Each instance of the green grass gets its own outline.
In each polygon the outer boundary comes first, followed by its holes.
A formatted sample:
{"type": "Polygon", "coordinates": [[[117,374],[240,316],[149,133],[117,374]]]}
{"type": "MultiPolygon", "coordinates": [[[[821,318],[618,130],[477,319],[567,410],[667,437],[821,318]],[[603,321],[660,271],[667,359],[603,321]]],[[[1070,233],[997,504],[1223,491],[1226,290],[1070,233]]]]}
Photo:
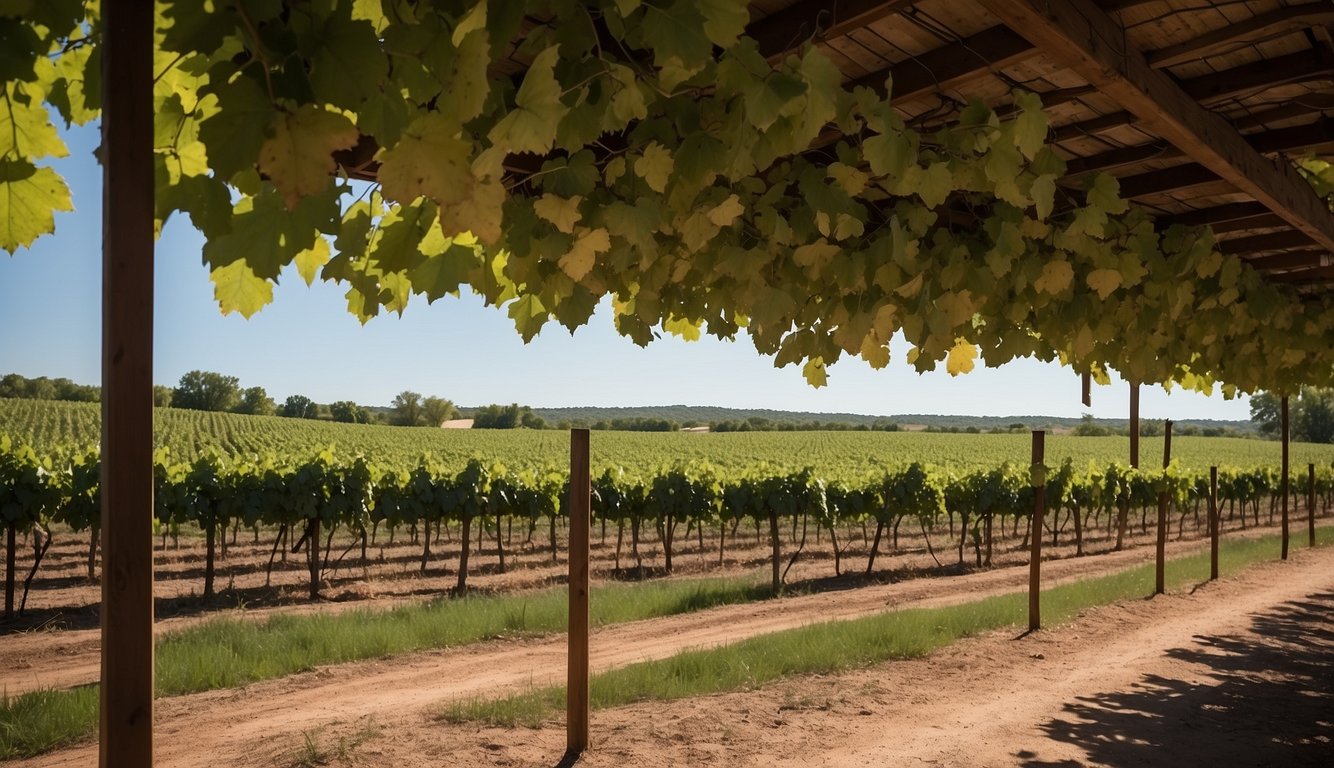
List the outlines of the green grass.
{"type": "MultiPolygon", "coordinates": [[[[609,708],[645,700],[667,700],[755,688],[782,678],[804,674],[837,672],[888,660],[920,657],[953,641],[988,631],[1027,625],[1027,592],[1016,592],[964,604],[932,609],[908,609],[852,620],[830,622],[759,636],[717,648],[684,652],[667,658],[625,666],[592,676],[589,697],[593,708],[609,708]]],[[[1152,593],[1155,565],[1149,564],[1111,575],[1069,583],[1043,591],[1042,608],[1046,626],[1067,622],[1088,608],[1152,593]]],[[[565,708],[565,688],[545,687],[502,698],[464,700],[450,705],[440,714],[445,721],[483,721],[497,725],[534,727],[565,708]]],[[[1230,574],[1258,561],[1275,559],[1278,549],[1278,536],[1226,541],[1220,551],[1220,574],[1230,574]]],[[[1208,579],[1209,553],[1168,560],[1166,585],[1170,590],[1208,579]]],[[[1334,527],[1318,530],[1318,546],[1334,543],[1334,527]]]]}
{"type": "MultiPolygon", "coordinates": [[[[263,621],[219,618],[165,636],[157,642],[156,671],[157,695],[166,696],[230,687],[282,677],[323,665],[457,646],[494,638],[540,635],[563,631],[567,624],[566,591],[561,587],[524,594],[495,597],[480,596],[441,600],[387,610],[356,610],[335,614],[277,615],[263,621]]],[[[596,626],[697,611],[714,606],[755,601],[770,596],[770,588],[755,577],[739,577],[596,585],[590,596],[590,622],[596,626]]],[[[37,754],[91,734],[97,722],[97,686],[70,690],[42,690],[0,699],[0,759],[37,754]]]]}
{"type": "Polygon", "coordinates": [[[46,690],[27,693],[16,697],[0,696],[0,760],[34,755],[81,740],[95,727],[98,717],[99,695],[97,686],[90,685],[68,690],[46,690]]]}

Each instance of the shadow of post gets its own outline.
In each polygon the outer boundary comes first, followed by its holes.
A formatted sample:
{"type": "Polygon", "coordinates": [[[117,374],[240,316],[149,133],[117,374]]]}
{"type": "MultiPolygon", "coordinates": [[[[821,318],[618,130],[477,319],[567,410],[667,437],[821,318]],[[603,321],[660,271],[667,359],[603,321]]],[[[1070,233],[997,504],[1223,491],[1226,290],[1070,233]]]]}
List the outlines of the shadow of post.
{"type": "MultiPolygon", "coordinates": [[[[1253,617],[1250,634],[1243,636],[1197,636],[1193,647],[1168,650],[1168,657],[1201,666],[1176,678],[1146,675],[1130,690],[1102,693],[1065,704],[1063,715],[1040,726],[1049,739],[1081,748],[1090,762],[1098,765],[1305,766],[1334,766],[1334,592],[1325,592],[1283,604],[1253,617]]],[[[1016,763],[1031,768],[1074,765],[1071,761],[1042,761],[1034,750],[1017,752],[1016,763]]]]}

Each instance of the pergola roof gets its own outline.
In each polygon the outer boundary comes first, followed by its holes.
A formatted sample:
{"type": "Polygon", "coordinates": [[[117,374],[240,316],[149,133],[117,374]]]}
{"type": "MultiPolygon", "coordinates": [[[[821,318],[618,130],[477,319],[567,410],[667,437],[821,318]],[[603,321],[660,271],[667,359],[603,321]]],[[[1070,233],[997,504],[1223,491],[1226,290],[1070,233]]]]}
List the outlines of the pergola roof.
{"type": "MultiPolygon", "coordinates": [[[[1276,282],[1291,284],[1304,292],[1328,291],[1334,284],[1334,215],[1285,158],[1307,155],[1334,157],[1334,4],[1325,0],[1250,0],[1210,4],[1186,0],[1066,0],[1046,4],[997,0],[844,0],[840,2],[761,0],[750,3],[751,22],[746,32],[772,62],[814,39],[844,73],[845,84],[883,89],[892,80],[892,103],[912,128],[925,132],[954,121],[970,100],[980,100],[1004,115],[1016,88],[1039,93],[1053,126],[1052,143],[1069,164],[1061,188],[1078,189],[1090,174],[1101,171],[1118,177],[1122,196],[1154,212],[1162,224],[1211,225],[1224,254],[1242,258],[1276,282]]],[[[526,63],[512,57],[498,59],[496,70],[519,79],[526,63]]],[[[372,147],[362,147],[344,165],[363,169],[372,147]]],[[[533,158],[510,158],[517,170],[531,170],[533,158]]],[[[951,211],[957,223],[968,224],[968,211],[951,211]]]]}

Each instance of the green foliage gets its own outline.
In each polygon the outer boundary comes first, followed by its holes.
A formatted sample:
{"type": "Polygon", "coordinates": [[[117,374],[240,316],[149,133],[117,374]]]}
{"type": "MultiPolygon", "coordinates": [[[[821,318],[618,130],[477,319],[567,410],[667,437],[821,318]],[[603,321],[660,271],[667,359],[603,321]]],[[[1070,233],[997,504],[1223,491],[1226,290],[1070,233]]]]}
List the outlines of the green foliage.
{"type": "Polygon", "coordinates": [[[173,407],[193,410],[210,411],[227,411],[235,409],[240,401],[239,380],[235,377],[223,375],[218,373],[195,370],[187,373],[182,376],[178,385],[173,391],[171,403],[173,407]]]}
{"type": "MultiPolygon", "coordinates": [[[[1289,398],[1289,428],[1292,439],[1303,442],[1322,443],[1334,443],[1334,389],[1310,387],[1303,387],[1297,394],[1289,398]]],[[[1269,392],[1262,392],[1252,397],[1250,402],[1251,418],[1259,425],[1261,433],[1273,437],[1281,433],[1281,399],[1279,395],[1269,392]]]]}
{"type": "MultiPolygon", "coordinates": [[[[842,86],[839,70],[813,41],[770,63],[744,33],[748,16],[740,4],[544,0],[499,8],[482,1],[398,4],[332,0],[289,14],[278,4],[172,2],[161,2],[153,104],[159,225],[179,210],[201,231],[220,307],[249,316],[268,303],[283,267],[346,286],[349,311],[363,319],[469,288],[506,312],[526,340],[555,320],[570,329],[586,323],[600,300],[611,299],[617,331],[643,345],[659,332],[732,338],[743,333],[779,366],[798,365],[814,387],[845,354],[883,368],[896,332],[907,336],[906,361],[923,371],[943,363],[952,375],[1030,355],[1100,374],[1113,367],[1132,381],[1238,392],[1334,382],[1334,300],[1275,286],[1239,259],[1221,257],[1209,231],[1155,227],[1149,213],[1126,205],[1112,176],[1094,174],[1083,191],[1056,188],[1065,164],[1051,147],[1040,96],[1018,91],[1005,115],[974,102],[953,123],[928,133],[909,127],[890,105],[890,93],[842,86]],[[971,231],[942,225],[944,205],[967,207],[982,219],[971,231]],[[511,56],[530,63],[521,77],[495,64],[511,56]],[[369,190],[348,183],[353,173],[374,179],[369,190]],[[522,17],[552,20],[521,31],[522,17]]],[[[47,105],[68,122],[84,123],[98,115],[99,6],[67,2],[34,4],[41,12],[7,17],[0,122],[0,247],[12,252],[54,228],[53,213],[71,205],[65,183],[45,163],[65,152],[47,105]]],[[[1329,166],[1309,159],[1301,167],[1322,194],[1328,189],[1329,166]]]]}

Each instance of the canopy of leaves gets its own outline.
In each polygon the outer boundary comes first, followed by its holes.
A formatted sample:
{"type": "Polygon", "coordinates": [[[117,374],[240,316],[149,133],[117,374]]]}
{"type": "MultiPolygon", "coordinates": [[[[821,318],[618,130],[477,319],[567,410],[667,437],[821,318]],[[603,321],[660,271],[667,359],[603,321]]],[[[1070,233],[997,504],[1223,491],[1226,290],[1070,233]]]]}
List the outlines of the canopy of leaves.
{"type": "MultiPolygon", "coordinates": [[[[665,332],[688,338],[745,335],[779,366],[798,365],[813,386],[825,384],[829,366],[847,354],[883,368],[898,331],[908,339],[907,361],[923,372],[944,362],[951,375],[1029,355],[1101,374],[1113,367],[1130,380],[1202,389],[1291,391],[1334,381],[1334,299],[1300,297],[1217,251],[1209,231],[1156,227],[1148,215],[1121,200],[1113,177],[1094,174],[1084,195],[1057,188],[1065,164],[1049,146],[1040,96],[1019,92],[1005,118],[976,102],[952,125],[927,134],[904,124],[881,90],[843,87],[840,70],[813,44],[770,62],[744,33],[747,14],[739,2],[661,4],[619,0],[341,0],[296,4],[257,0],[159,1],[154,120],[159,224],[182,212],[208,239],[204,251],[221,309],[251,315],[267,304],[283,267],[345,286],[349,310],[362,319],[470,289],[506,312],[526,341],[553,320],[574,330],[610,297],[618,332],[643,345],[665,332]],[[981,223],[958,229],[946,213],[965,208],[981,223]]],[[[53,212],[69,209],[69,190],[44,162],[65,152],[45,103],[68,123],[86,123],[99,111],[98,4],[57,0],[4,6],[26,12],[0,20],[6,39],[0,139],[0,247],[12,252],[54,228],[53,212]]],[[[1328,186],[1328,167],[1309,165],[1312,183],[1328,186]]]]}

